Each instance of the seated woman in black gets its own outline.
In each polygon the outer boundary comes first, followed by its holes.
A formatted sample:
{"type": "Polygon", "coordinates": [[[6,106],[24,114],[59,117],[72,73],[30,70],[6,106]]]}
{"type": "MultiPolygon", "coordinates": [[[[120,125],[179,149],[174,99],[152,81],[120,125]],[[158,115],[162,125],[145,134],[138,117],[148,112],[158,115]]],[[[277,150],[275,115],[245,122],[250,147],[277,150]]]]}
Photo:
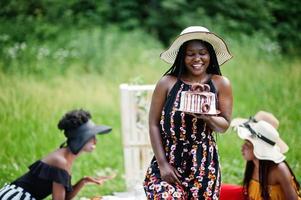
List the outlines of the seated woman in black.
{"type": "Polygon", "coordinates": [[[42,159],[37,161],[30,166],[28,172],[14,181],[0,189],[0,199],[3,200],[9,199],[20,200],[43,199],[52,193],[52,199],[56,200],[71,199],[88,183],[102,184],[105,178],[82,177],[75,185],[71,186],[71,171],[74,160],[83,152],[91,152],[95,148],[96,142],[95,134],[101,134],[110,132],[112,128],[105,126],[95,125],[91,119],[91,116],[89,112],[82,110],[74,110],[65,114],[58,124],[58,129],[63,130],[67,140],[61,146],[60,148],[49,154],[42,159]]]}

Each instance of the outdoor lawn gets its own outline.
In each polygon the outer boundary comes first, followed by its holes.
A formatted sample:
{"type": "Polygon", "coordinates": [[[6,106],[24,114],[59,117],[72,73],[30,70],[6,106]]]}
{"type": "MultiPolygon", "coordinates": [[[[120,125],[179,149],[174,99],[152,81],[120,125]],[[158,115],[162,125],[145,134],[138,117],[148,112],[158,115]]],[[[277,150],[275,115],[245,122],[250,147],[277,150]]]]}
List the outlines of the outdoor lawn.
{"type": "MultiPolygon", "coordinates": [[[[18,53],[21,58],[13,62],[16,73],[0,71],[0,147],[0,186],[26,172],[26,167],[39,158],[58,147],[64,140],[63,133],[57,129],[57,123],[63,113],[71,109],[80,108],[90,110],[96,122],[113,126],[112,134],[99,137],[97,149],[94,153],[80,157],[74,166],[73,181],[85,175],[99,175],[117,172],[117,177],[100,187],[92,185],[81,191],[80,195],[90,197],[125,190],[124,175],[122,140],[121,136],[120,95],[119,87],[120,83],[145,84],[155,84],[169,66],[159,59],[159,54],[162,50],[162,46],[152,38],[140,39],[145,37],[143,32],[121,33],[114,29],[109,31],[114,33],[109,35],[104,31],[97,29],[92,31],[93,38],[90,32],[80,32],[71,37],[64,50],[69,51],[87,48],[93,58],[88,62],[79,58],[65,58],[66,62],[50,58],[56,53],[55,44],[49,43],[41,44],[27,43],[24,50],[19,49],[18,53]],[[40,54],[41,48],[48,49],[50,55],[45,55],[40,60],[35,58],[36,53],[40,54]],[[91,62],[97,62],[103,60],[96,69],[88,70],[92,66],[91,62]],[[130,45],[129,37],[136,37],[136,47],[130,45]],[[101,45],[100,33],[104,33],[108,39],[101,45]],[[97,59],[101,55],[106,59],[97,59]],[[68,66],[64,70],[60,67],[68,66]],[[88,42],[91,46],[85,46],[88,42]]],[[[234,101],[233,117],[248,117],[260,110],[273,112],[280,122],[279,132],[291,148],[287,155],[287,159],[299,179],[301,175],[299,135],[301,131],[301,127],[299,122],[301,117],[300,102],[301,91],[299,85],[301,74],[300,60],[293,60],[275,53],[271,53],[262,47],[260,38],[253,38],[252,43],[247,40],[239,42],[229,37],[228,42],[234,58],[221,67],[222,73],[232,81],[234,101]]],[[[240,153],[240,146],[243,142],[230,130],[224,134],[217,134],[223,178],[223,182],[239,184],[242,180],[244,163],[240,153]]]]}
{"type": "MultiPolygon", "coordinates": [[[[234,100],[233,117],[248,117],[260,110],[272,112],[280,121],[279,132],[290,148],[286,157],[298,180],[301,181],[301,148],[300,144],[301,122],[301,61],[297,48],[290,48],[294,41],[286,40],[289,44],[275,41],[276,30],[270,35],[263,31],[248,33],[249,28],[244,22],[230,21],[226,17],[202,18],[201,22],[190,13],[178,19],[178,24],[172,26],[173,22],[163,24],[162,17],[169,18],[158,14],[158,18],[150,18],[155,21],[145,21],[145,27],[139,26],[137,19],[133,17],[121,22],[131,12],[115,18],[103,14],[117,23],[96,26],[97,16],[90,13],[76,16],[76,23],[70,19],[67,10],[62,18],[48,19],[56,11],[70,5],[66,2],[59,5],[52,5],[47,16],[36,14],[34,20],[29,16],[22,15],[27,21],[23,28],[23,21],[5,14],[6,10],[0,8],[0,148],[0,187],[26,172],[29,165],[59,147],[65,140],[64,134],[57,128],[58,121],[65,112],[79,107],[90,111],[95,122],[112,126],[113,130],[110,135],[99,136],[96,151],[79,157],[73,168],[72,184],[85,175],[97,176],[117,173],[116,177],[101,186],[89,185],[79,193],[78,198],[112,194],[126,190],[124,170],[124,160],[121,127],[121,119],[120,84],[124,83],[141,85],[146,84],[155,84],[170,67],[158,57],[167,46],[166,36],[178,36],[174,28],[162,33],[158,32],[158,27],[184,27],[192,17],[195,25],[205,25],[223,37],[228,45],[233,58],[220,67],[223,75],[231,81],[234,100]],[[35,32],[30,36],[30,26],[35,26],[35,32]],[[237,27],[236,31],[229,32],[228,27],[237,27]],[[240,25],[245,34],[239,34],[240,25]],[[219,25],[215,26],[215,22],[220,22],[219,25]],[[228,26],[222,22],[229,22],[228,26]],[[19,32],[15,31],[16,26],[19,32]]],[[[216,135],[221,162],[222,180],[225,183],[241,184],[245,162],[240,154],[242,142],[233,130],[229,130],[225,133],[216,135]]],[[[174,9],[182,9],[178,5],[171,4],[170,0],[163,0],[165,7],[170,13],[174,9]]],[[[22,1],[24,4],[9,4],[4,8],[11,9],[15,6],[22,6],[28,1],[22,1]]],[[[102,7],[99,2],[99,13],[114,8],[102,7]]],[[[206,11],[199,9],[195,14],[203,16],[206,11]]],[[[260,20],[254,20],[259,23],[265,21],[262,13],[260,20]]],[[[255,10],[253,14],[248,13],[253,17],[258,15],[255,10]]],[[[35,10],[35,12],[43,12],[43,10],[35,10]]],[[[25,11],[20,8],[17,12],[25,11]]],[[[260,26],[254,22],[254,26],[260,26]]]]}

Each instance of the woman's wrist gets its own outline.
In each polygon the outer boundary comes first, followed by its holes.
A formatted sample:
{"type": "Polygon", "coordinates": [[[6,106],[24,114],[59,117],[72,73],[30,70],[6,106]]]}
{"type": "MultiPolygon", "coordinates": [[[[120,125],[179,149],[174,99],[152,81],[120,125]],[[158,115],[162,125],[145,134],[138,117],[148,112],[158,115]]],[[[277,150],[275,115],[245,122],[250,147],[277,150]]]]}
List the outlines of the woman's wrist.
{"type": "Polygon", "coordinates": [[[85,176],[83,177],[82,177],[81,181],[82,185],[86,185],[88,182],[87,177],[85,176]]]}
{"type": "Polygon", "coordinates": [[[166,159],[157,159],[157,162],[159,166],[163,166],[167,164],[168,163],[166,159]]]}

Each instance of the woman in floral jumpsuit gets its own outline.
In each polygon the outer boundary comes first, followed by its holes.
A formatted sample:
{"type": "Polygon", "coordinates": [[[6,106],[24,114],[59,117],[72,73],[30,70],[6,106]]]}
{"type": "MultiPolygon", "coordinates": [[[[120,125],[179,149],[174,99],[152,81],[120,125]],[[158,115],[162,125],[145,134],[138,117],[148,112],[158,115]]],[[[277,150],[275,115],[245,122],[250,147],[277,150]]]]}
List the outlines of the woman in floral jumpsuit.
{"type": "Polygon", "coordinates": [[[144,188],[148,199],[173,199],[177,200],[196,199],[218,199],[219,197],[221,178],[217,146],[213,136],[213,131],[220,132],[225,132],[229,126],[232,112],[232,91],[230,82],[226,77],[222,76],[220,71],[219,66],[232,57],[229,52],[227,47],[223,40],[203,27],[196,26],[186,28],[174,42],[169,49],[161,54],[161,58],[166,61],[173,64],[172,66],[158,82],[153,94],[149,117],[150,138],[153,149],[155,155],[147,171],[144,182],[144,188]],[[178,110],[179,108],[182,91],[191,91],[195,84],[208,84],[210,87],[210,91],[216,94],[216,105],[221,114],[213,115],[192,115],[178,110]]]}

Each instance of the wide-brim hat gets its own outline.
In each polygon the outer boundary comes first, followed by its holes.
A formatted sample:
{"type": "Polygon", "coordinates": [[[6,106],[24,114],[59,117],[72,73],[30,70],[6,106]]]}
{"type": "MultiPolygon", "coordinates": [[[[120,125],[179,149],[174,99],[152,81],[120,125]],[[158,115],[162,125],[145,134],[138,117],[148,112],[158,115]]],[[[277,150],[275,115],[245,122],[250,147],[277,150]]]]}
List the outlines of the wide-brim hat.
{"type": "Polygon", "coordinates": [[[180,34],[174,41],[168,49],[160,54],[160,58],[164,60],[164,61],[168,63],[173,64],[176,58],[178,52],[181,45],[187,41],[192,40],[202,40],[207,42],[211,44],[213,47],[216,54],[217,60],[219,65],[223,64],[227,61],[232,58],[232,55],[231,55],[227,46],[223,39],[214,33],[209,31],[207,28],[200,26],[190,26],[183,30],[180,34]]]}
{"type": "MultiPolygon", "coordinates": [[[[230,126],[234,128],[235,129],[245,123],[250,121],[251,122],[257,122],[261,120],[265,121],[271,125],[276,129],[278,128],[279,124],[279,120],[271,113],[266,111],[260,110],[255,115],[248,118],[234,118],[231,122],[230,126]]],[[[286,153],[289,149],[289,148],[284,142],[281,146],[280,144],[280,152],[282,153],[286,153]]]]}
{"type": "Polygon", "coordinates": [[[237,126],[246,122],[250,120],[260,121],[261,120],[265,121],[269,123],[275,128],[277,129],[279,125],[279,120],[271,113],[266,111],[260,110],[255,115],[248,118],[240,118],[240,117],[232,119],[230,126],[233,127],[237,126]]]}
{"type": "Polygon", "coordinates": [[[91,120],[88,121],[77,128],[69,132],[68,133],[67,141],[67,145],[74,154],[77,154],[89,140],[93,137],[98,134],[102,134],[109,133],[112,129],[111,127],[103,125],[95,125],[95,123],[91,120]]]}
{"type": "Polygon", "coordinates": [[[280,152],[281,147],[284,143],[287,146],[284,141],[280,138],[278,131],[270,124],[265,121],[260,120],[262,121],[254,122],[247,122],[242,125],[237,127],[237,132],[239,137],[242,139],[250,141],[253,145],[254,149],[253,151],[256,158],[262,160],[268,160],[272,161],[276,163],[279,163],[285,160],[285,156],[280,152]]]}

